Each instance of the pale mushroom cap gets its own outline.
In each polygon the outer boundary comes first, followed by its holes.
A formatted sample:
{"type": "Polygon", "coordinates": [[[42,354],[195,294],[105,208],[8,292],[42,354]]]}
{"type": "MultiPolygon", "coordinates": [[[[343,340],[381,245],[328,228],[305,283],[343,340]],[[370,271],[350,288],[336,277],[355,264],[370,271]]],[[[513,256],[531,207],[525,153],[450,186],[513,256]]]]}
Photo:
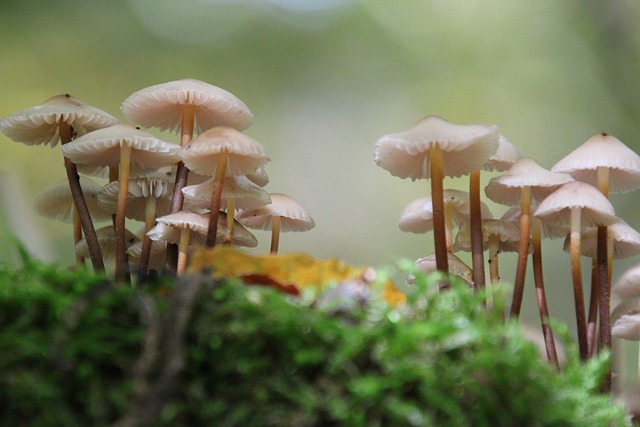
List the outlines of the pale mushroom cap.
{"type": "Polygon", "coordinates": [[[265,187],[269,182],[269,178],[266,172],[263,167],[258,167],[254,173],[247,174],[246,176],[249,180],[255,184],[260,187],[265,187]]]}
{"type": "MultiPolygon", "coordinates": [[[[401,213],[398,223],[400,229],[406,232],[421,233],[425,233],[433,229],[433,209],[431,195],[414,200],[405,207],[401,213]]],[[[470,217],[470,210],[469,193],[464,191],[448,189],[443,191],[445,205],[449,205],[453,208],[451,211],[453,224],[458,225],[470,217]]],[[[481,210],[483,218],[492,218],[492,214],[487,205],[481,202],[481,210]]]]}
{"type": "Polygon", "coordinates": [[[255,229],[270,230],[272,227],[272,218],[277,216],[281,217],[281,226],[280,231],[285,232],[302,231],[306,231],[315,227],[315,222],[305,209],[289,196],[279,193],[270,193],[271,203],[267,205],[257,208],[245,210],[237,215],[237,219],[244,225],[249,228],[255,229]]]}
{"type": "MultiPolygon", "coordinates": [[[[96,236],[105,260],[114,260],[116,249],[115,234],[113,225],[109,225],[96,230],[96,236]]],[[[89,251],[85,239],[83,239],[76,244],[76,253],[81,256],[89,258],[89,251]]],[[[135,234],[128,230],[125,230],[125,243],[127,248],[134,244],[140,240],[135,234]]]]}
{"type": "MultiPolygon", "coordinates": [[[[162,241],[152,241],[148,269],[159,271],[164,270],[166,266],[166,242],[162,241]]],[[[131,263],[139,264],[142,250],[142,242],[136,242],[127,249],[127,254],[131,263]]]]}
{"type": "Polygon", "coordinates": [[[37,145],[41,144],[55,146],[59,140],[59,134],[58,123],[62,121],[73,127],[77,135],[81,136],[92,131],[117,124],[118,120],[106,112],[91,106],[68,94],[53,96],[41,105],[28,108],[0,119],[0,131],[12,140],[29,145],[37,145]]]}
{"type": "MultiPolygon", "coordinates": [[[[154,178],[138,178],[129,181],[125,217],[140,221],[145,221],[146,199],[152,197],[156,199],[156,216],[162,216],[171,212],[171,201],[173,194],[173,183],[165,180],[154,178]]],[[[114,215],[117,210],[117,203],[120,181],[113,181],[100,189],[97,196],[98,203],[102,209],[114,215]]]]}
{"type": "Polygon", "coordinates": [[[640,298],[635,297],[624,301],[615,307],[611,315],[612,329],[612,336],[623,339],[633,341],[640,341],[640,298]]]}
{"type": "MultiPolygon", "coordinates": [[[[75,205],[70,190],[68,180],[63,180],[46,188],[36,196],[32,203],[33,209],[39,214],[45,217],[67,223],[73,222],[73,213],[75,209],[75,205]]],[[[111,220],[111,214],[100,207],[97,199],[97,195],[102,186],[87,177],[80,176],[80,185],[83,191],[84,197],[93,222],[111,220]]]]}
{"type": "Polygon", "coordinates": [[[191,170],[200,174],[213,176],[216,172],[219,154],[227,152],[229,156],[226,175],[230,176],[237,175],[244,175],[255,173],[257,169],[270,160],[263,145],[246,135],[230,127],[217,127],[205,131],[190,143],[188,147],[181,151],[181,157],[185,165],[191,170]]]}
{"type": "MultiPolygon", "coordinates": [[[[465,264],[462,260],[453,253],[447,253],[450,273],[461,278],[469,284],[473,284],[472,271],[470,267],[465,264]]],[[[437,271],[435,254],[432,254],[416,260],[415,265],[418,270],[424,273],[429,273],[437,271]]],[[[409,284],[412,280],[411,275],[408,280],[409,284]]]]}
{"type": "MultiPolygon", "coordinates": [[[[613,245],[613,259],[622,259],[634,256],[640,255],[640,233],[634,229],[621,219],[617,217],[617,221],[612,224],[608,225],[608,232],[613,245]]],[[[581,252],[583,256],[595,258],[597,254],[597,228],[593,227],[583,230],[581,238],[581,252]]],[[[570,239],[568,235],[565,237],[564,250],[569,252],[570,239]]]]}
{"type": "Polygon", "coordinates": [[[617,295],[624,299],[640,296],[640,264],[637,264],[626,270],[619,278],[614,285],[612,289],[617,295]]]}
{"type": "Polygon", "coordinates": [[[499,134],[497,151],[494,155],[490,157],[486,164],[483,166],[483,170],[492,171],[498,171],[500,172],[508,170],[514,163],[522,157],[520,151],[501,134],[499,134]]]}
{"type": "Polygon", "coordinates": [[[487,197],[497,203],[509,206],[520,204],[520,197],[522,189],[526,187],[531,188],[531,196],[533,200],[539,201],[543,199],[551,193],[561,185],[574,180],[573,177],[567,174],[552,172],[542,167],[534,160],[530,158],[520,158],[503,174],[491,179],[485,189],[487,197]]]}
{"type": "Polygon", "coordinates": [[[640,188],[640,156],[615,137],[603,132],[592,137],[554,165],[552,171],[562,172],[571,174],[576,180],[586,182],[597,187],[597,168],[602,167],[609,168],[609,191],[614,192],[624,192],[640,188]]]}
{"type": "MultiPolygon", "coordinates": [[[[266,191],[252,183],[246,176],[232,176],[225,180],[223,185],[221,209],[226,209],[227,200],[234,199],[236,210],[243,210],[255,208],[271,203],[269,195],[266,191]]],[[[182,188],[185,202],[196,208],[209,209],[211,205],[211,198],[215,179],[211,178],[200,184],[192,185],[182,188]]]]}
{"type": "MultiPolygon", "coordinates": [[[[483,250],[488,249],[489,237],[493,235],[497,236],[501,244],[500,249],[504,251],[502,243],[511,243],[511,246],[503,245],[510,250],[514,248],[517,252],[517,244],[520,238],[518,227],[509,221],[498,219],[483,219],[482,223],[483,235],[483,250]]],[[[470,222],[467,220],[460,224],[453,247],[454,252],[459,250],[471,252],[471,243],[470,222]]]]}
{"type": "Polygon", "coordinates": [[[393,175],[401,178],[422,179],[430,179],[429,153],[433,146],[439,145],[443,152],[444,156],[443,175],[451,177],[459,177],[476,170],[480,170],[483,166],[496,151],[498,146],[498,132],[496,126],[475,124],[467,125],[460,125],[452,124],[437,116],[427,116],[407,131],[385,135],[378,139],[375,147],[374,160],[377,165],[387,170],[393,175]]]}
{"type": "Polygon", "coordinates": [[[596,188],[588,184],[577,181],[572,181],[561,186],[538,205],[534,213],[535,216],[539,218],[544,222],[548,222],[558,226],[571,226],[571,209],[576,207],[581,209],[581,230],[587,227],[606,226],[615,223],[617,219],[613,206],[605,196],[596,188]]]}
{"type": "Polygon", "coordinates": [[[253,115],[249,109],[241,100],[231,93],[219,87],[194,79],[184,79],[155,85],[138,91],[129,96],[122,104],[121,109],[126,118],[131,122],[147,128],[152,127],[173,132],[179,131],[181,124],[181,118],[184,105],[191,104],[195,106],[195,129],[200,133],[217,126],[230,126],[242,131],[253,124],[253,115]]]}
{"type": "Polygon", "coordinates": [[[119,165],[121,145],[127,145],[132,147],[131,168],[152,169],[177,163],[179,158],[180,147],[176,145],[161,140],[149,133],[128,125],[119,124],[92,132],[62,146],[63,154],[77,164],[97,164],[109,166],[119,165]]]}

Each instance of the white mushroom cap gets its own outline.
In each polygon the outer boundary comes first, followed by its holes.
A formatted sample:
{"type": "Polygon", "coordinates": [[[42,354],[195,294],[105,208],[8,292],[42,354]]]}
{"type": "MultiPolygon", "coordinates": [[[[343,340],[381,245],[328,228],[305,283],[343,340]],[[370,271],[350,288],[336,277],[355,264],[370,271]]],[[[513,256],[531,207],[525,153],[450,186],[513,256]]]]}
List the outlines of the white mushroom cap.
{"type": "MultiPolygon", "coordinates": [[[[140,221],[145,221],[146,199],[152,197],[156,199],[156,206],[155,211],[157,216],[162,216],[168,214],[171,209],[171,199],[173,195],[173,183],[162,179],[152,178],[137,178],[129,181],[125,217],[140,221]]],[[[117,202],[120,181],[113,181],[100,189],[97,196],[98,204],[106,211],[115,215],[117,208],[117,202]]]]}
{"type": "Polygon", "coordinates": [[[572,181],[561,186],[538,205],[533,215],[539,218],[544,222],[548,222],[560,226],[571,226],[571,209],[576,207],[581,209],[581,228],[611,225],[616,222],[615,212],[613,206],[605,196],[596,188],[588,184],[577,181],[572,181]]]}
{"type": "Polygon", "coordinates": [[[617,295],[624,299],[634,297],[640,297],[640,264],[636,264],[627,270],[622,274],[614,285],[612,289],[617,295]]]}
{"type": "Polygon", "coordinates": [[[497,151],[494,155],[490,157],[486,164],[484,165],[483,169],[489,171],[500,171],[500,172],[508,170],[518,159],[522,158],[520,151],[501,134],[499,134],[497,151]]]}
{"type": "MultiPolygon", "coordinates": [[[[398,222],[399,228],[403,231],[417,233],[425,233],[433,229],[433,208],[431,196],[415,199],[403,209],[398,222]]],[[[464,191],[448,189],[443,192],[445,205],[450,205],[451,209],[453,224],[457,225],[469,218],[470,210],[469,193],[464,191]]],[[[482,218],[492,218],[492,213],[486,204],[481,203],[482,218]]]]}
{"type": "Polygon", "coordinates": [[[80,136],[95,130],[117,124],[118,120],[106,112],[91,106],[68,94],[63,94],[52,97],[39,106],[31,107],[4,117],[0,121],[0,131],[12,140],[29,145],[49,144],[53,147],[59,142],[58,122],[62,121],[73,127],[77,135],[80,136]]]}
{"type": "Polygon", "coordinates": [[[625,301],[624,301],[615,307],[611,315],[612,328],[611,335],[619,338],[632,341],[640,341],[640,298],[636,297],[625,301]]]}
{"type": "Polygon", "coordinates": [[[246,135],[230,127],[217,127],[205,131],[190,143],[188,147],[182,150],[181,157],[185,165],[191,170],[200,174],[213,176],[216,172],[218,156],[225,152],[229,155],[226,175],[230,176],[237,175],[244,175],[255,173],[257,169],[270,160],[263,145],[246,135]]]}
{"type": "Polygon", "coordinates": [[[260,187],[265,187],[269,182],[269,178],[266,172],[263,167],[258,167],[254,173],[247,174],[246,177],[252,182],[260,187]]]}
{"type": "Polygon", "coordinates": [[[122,104],[122,111],[126,118],[131,122],[147,128],[153,127],[174,132],[180,130],[182,110],[185,105],[190,104],[195,106],[195,129],[200,133],[217,126],[230,126],[242,131],[253,124],[253,115],[247,106],[238,98],[230,92],[210,84],[194,79],[184,79],[155,85],[138,91],[128,97],[122,104]]]}
{"type": "Polygon", "coordinates": [[[295,231],[306,231],[315,227],[315,222],[306,210],[294,200],[288,196],[280,193],[270,193],[271,203],[261,207],[245,210],[236,216],[239,222],[249,228],[255,229],[270,230],[272,226],[271,221],[273,217],[281,217],[281,226],[280,231],[284,232],[295,231]]]}
{"type": "MultiPolygon", "coordinates": [[[[634,256],[640,255],[640,233],[627,224],[624,220],[617,218],[613,224],[608,225],[608,233],[613,245],[613,259],[622,259],[634,256]]],[[[597,254],[597,227],[592,227],[583,230],[581,238],[581,252],[583,256],[595,258],[597,254]]],[[[568,235],[565,237],[564,250],[569,252],[570,239],[568,235]]]]}
{"type": "Polygon", "coordinates": [[[178,154],[180,150],[179,146],[161,140],[149,133],[128,125],[121,124],[112,126],[89,133],[63,146],[63,154],[77,164],[98,164],[110,166],[118,165],[120,160],[120,147],[126,144],[132,147],[131,168],[152,169],[177,163],[179,159],[178,154]]]}
{"type": "MultiPolygon", "coordinates": [[[[269,195],[266,191],[252,183],[246,176],[231,176],[223,182],[222,198],[221,209],[226,209],[226,201],[230,199],[234,199],[236,209],[243,210],[255,208],[266,205],[271,202],[269,195]]],[[[184,195],[185,203],[197,208],[208,209],[211,205],[211,200],[215,179],[211,178],[201,184],[191,185],[183,188],[182,191],[184,195]]]]}
{"type": "MultiPolygon", "coordinates": [[[[115,234],[113,225],[109,225],[96,230],[96,235],[105,260],[114,260],[116,248],[115,234]]],[[[89,250],[86,241],[83,239],[76,244],[76,253],[83,257],[89,257],[89,250]]],[[[128,230],[125,230],[125,245],[129,247],[141,240],[133,233],[128,230]]]]}
{"type": "MultiPolygon", "coordinates": [[[[482,223],[483,235],[483,249],[487,250],[490,236],[496,236],[499,238],[501,251],[517,251],[517,247],[520,237],[519,228],[514,224],[508,221],[500,219],[483,219],[482,223]],[[510,243],[506,246],[504,243],[510,243]]],[[[466,220],[460,224],[453,247],[454,252],[459,250],[471,252],[471,243],[470,222],[466,220]]]]}
{"type": "Polygon", "coordinates": [[[553,166],[552,171],[562,172],[571,174],[576,180],[586,182],[597,187],[597,168],[602,167],[609,168],[609,187],[611,192],[624,192],[640,188],[640,156],[615,137],[602,132],[592,137],[553,166]]]}
{"type": "MultiPolygon", "coordinates": [[[[37,213],[45,217],[67,223],[72,223],[75,206],[70,190],[68,180],[63,180],[46,188],[32,201],[32,206],[37,213]]],[[[100,207],[97,200],[97,194],[102,186],[86,177],[80,176],[80,184],[93,222],[111,220],[111,214],[100,207]]]]}
{"type": "Polygon", "coordinates": [[[548,171],[542,167],[534,160],[530,158],[519,158],[506,172],[501,175],[491,179],[485,189],[487,197],[497,203],[509,206],[518,205],[520,201],[521,190],[526,187],[531,188],[531,196],[533,200],[539,201],[543,199],[551,193],[561,185],[574,180],[570,175],[548,171]]]}
{"type": "Polygon", "coordinates": [[[444,156],[443,175],[451,177],[458,177],[480,169],[496,151],[498,146],[498,132],[496,126],[475,124],[469,125],[460,125],[452,124],[437,116],[427,116],[407,131],[385,135],[378,139],[375,149],[374,158],[377,165],[387,170],[393,175],[401,178],[426,179],[430,178],[429,153],[433,146],[438,145],[442,149],[444,156]]]}
{"type": "MultiPolygon", "coordinates": [[[[459,277],[469,284],[473,284],[472,273],[471,268],[464,263],[461,259],[451,252],[447,253],[450,272],[452,274],[459,277]]],[[[426,273],[437,272],[435,253],[416,260],[415,265],[419,271],[426,273]]],[[[413,276],[409,276],[406,282],[410,285],[414,280],[413,276]]]]}

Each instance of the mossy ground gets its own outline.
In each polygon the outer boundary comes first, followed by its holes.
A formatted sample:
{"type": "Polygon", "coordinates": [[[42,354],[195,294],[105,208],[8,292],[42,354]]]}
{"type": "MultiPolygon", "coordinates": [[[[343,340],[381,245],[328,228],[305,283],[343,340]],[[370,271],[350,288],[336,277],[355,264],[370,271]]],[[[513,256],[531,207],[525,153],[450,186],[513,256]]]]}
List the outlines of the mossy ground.
{"type": "Polygon", "coordinates": [[[10,426],[164,425],[274,426],[626,426],[629,422],[624,410],[598,391],[609,360],[606,354],[586,364],[579,363],[574,346],[568,344],[568,362],[560,374],[539,359],[536,348],[524,339],[515,323],[502,323],[497,315],[484,308],[481,297],[457,282],[446,292],[434,292],[437,277],[417,275],[407,305],[395,308],[374,297],[369,303],[335,307],[318,308],[312,295],[293,297],[267,287],[246,286],[234,281],[217,282],[202,274],[181,280],[160,279],[141,289],[114,285],[98,275],[35,262],[25,255],[23,267],[0,265],[0,424],[10,426]]]}

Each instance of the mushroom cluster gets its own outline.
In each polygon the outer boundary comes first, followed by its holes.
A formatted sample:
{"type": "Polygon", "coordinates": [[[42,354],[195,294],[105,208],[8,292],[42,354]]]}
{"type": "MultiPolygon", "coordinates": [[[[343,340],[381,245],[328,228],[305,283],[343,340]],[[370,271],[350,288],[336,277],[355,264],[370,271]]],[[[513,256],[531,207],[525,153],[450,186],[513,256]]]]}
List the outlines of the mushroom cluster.
{"type": "Polygon", "coordinates": [[[156,85],[135,92],[122,103],[121,110],[128,124],[67,94],[52,97],[40,105],[0,118],[0,132],[15,141],[30,145],[55,145],[60,141],[68,182],[53,186],[42,192],[33,203],[36,211],[45,216],[74,224],[74,240],[77,264],[84,266],[84,257],[90,257],[94,271],[105,271],[105,263],[113,266],[115,282],[130,283],[134,274],[139,284],[145,280],[151,269],[184,274],[190,249],[196,246],[212,247],[218,244],[248,247],[257,247],[257,239],[245,228],[273,229],[272,252],[277,252],[279,231],[307,231],[315,225],[309,214],[289,197],[276,193],[269,194],[263,187],[269,182],[263,166],[270,160],[264,145],[243,133],[253,122],[253,114],[241,100],[226,90],[198,80],[184,79],[156,85]],[[162,140],[141,128],[155,128],[180,134],[179,144],[162,140]],[[125,228],[135,220],[144,223],[139,232],[134,233],[125,228]],[[107,220],[112,223],[96,231],[93,223],[107,220]]]}
{"type": "MultiPolygon", "coordinates": [[[[640,187],[640,157],[615,137],[604,133],[595,135],[547,171],[531,158],[525,157],[492,125],[455,125],[437,116],[427,116],[407,131],[381,136],[375,144],[374,161],[393,175],[402,178],[431,179],[431,194],[413,201],[401,213],[398,225],[401,230],[417,233],[434,232],[434,253],[423,254],[416,260],[416,268],[429,271],[435,270],[460,276],[478,291],[485,286],[484,251],[489,250],[490,283],[499,282],[498,255],[501,251],[517,251],[518,255],[510,313],[511,318],[518,318],[522,302],[528,256],[532,258],[536,296],[549,362],[558,368],[558,359],[549,320],[542,265],[542,237],[566,237],[570,257],[579,349],[582,359],[588,359],[600,349],[611,349],[610,286],[614,254],[629,256],[640,254],[639,234],[616,216],[608,197],[610,191],[628,191],[640,187]],[[481,200],[479,175],[481,170],[502,172],[489,180],[484,193],[492,202],[509,207],[498,220],[481,200]],[[594,271],[588,314],[584,301],[581,271],[581,256],[591,257],[594,271]],[[469,175],[469,192],[444,189],[443,178],[469,175]],[[472,251],[472,265],[461,268],[461,261],[452,253],[461,250],[472,251]],[[451,259],[456,259],[456,268],[450,270],[451,259]],[[452,237],[457,227],[457,237],[452,237]]],[[[637,326],[630,334],[626,314],[613,320],[620,323],[621,336],[640,337],[637,326]]],[[[623,294],[628,298],[640,298],[639,292],[623,294]]],[[[640,306],[637,302],[624,305],[635,310],[640,306]]]]}

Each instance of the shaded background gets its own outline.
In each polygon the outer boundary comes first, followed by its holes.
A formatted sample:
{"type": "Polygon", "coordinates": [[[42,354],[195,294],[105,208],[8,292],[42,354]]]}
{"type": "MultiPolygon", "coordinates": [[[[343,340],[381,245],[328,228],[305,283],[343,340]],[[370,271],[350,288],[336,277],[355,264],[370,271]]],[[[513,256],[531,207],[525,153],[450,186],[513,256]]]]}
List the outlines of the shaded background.
{"type": "MultiPolygon", "coordinates": [[[[219,86],[239,96],[255,114],[255,125],[246,132],[265,145],[270,155],[268,191],[288,193],[310,211],[318,226],[308,233],[282,235],[281,251],[303,251],[321,258],[338,257],[352,264],[392,265],[400,258],[416,259],[433,251],[432,235],[402,234],[396,225],[400,212],[411,200],[428,194],[429,182],[401,180],[376,166],[372,159],[375,140],[383,134],[403,131],[428,114],[439,114],[454,123],[492,123],[523,153],[548,168],[593,135],[606,130],[637,151],[639,134],[638,70],[640,63],[639,3],[632,1],[543,0],[535,2],[503,0],[420,1],[356,0],[180,0],[28,1],[4,0],[0,6],[0,81],[3,86],[0,117],[36,104],[65,91],[124,120],[119,104],[134,91],[154,84],[190,77],[219,86]]],[[[73,263],[70,227],[31,215],[29,204],[42,188],[65,177],[59,148],[27,147],[0,136],[1,231],[19,235],[42,259],[73,263]]],[[[569,263],[560,240],[544,242],[544,259],[551,314],[574,325],[569,263]]],[[[640,227],[638,193],[611,196],[618,214],[636,228],[640,227]]],[[[527,287],[523,317],[533,323],[537,322],[532,286],[527,287]]],[[[515,256],[506,253],[500,261],[504,279],[514,277],[515,256]]],[[[621,261],[615,268],[614,280],[638,259],[621,261]]],[[[467,180],[447,179],[444,187],[467,189],[467,180]]],[[[257,252],[268,250],[269,233],[256,232],[261,242],[257,252]]],[[[8,260],[13,252],[4,244],[0,256],[8,260]]],[[[497,217],[507,208],[490,204],[497,217]]],[[[163,134],[164,139],[177,142],[176,135],[163,134]]],[[[496,174],[486,173],[484,183],[496,174]]]]}

